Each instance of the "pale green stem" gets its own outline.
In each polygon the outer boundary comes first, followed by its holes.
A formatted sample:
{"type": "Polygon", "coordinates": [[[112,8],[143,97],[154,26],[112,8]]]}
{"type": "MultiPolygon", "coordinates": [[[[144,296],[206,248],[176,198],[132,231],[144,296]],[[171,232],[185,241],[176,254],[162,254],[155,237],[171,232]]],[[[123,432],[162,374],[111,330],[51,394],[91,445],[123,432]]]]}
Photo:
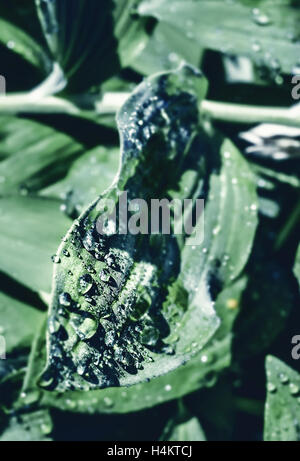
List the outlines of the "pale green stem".
{"type": "MultiPolygon", "coordinates": [[[[299,105],[289,108],[252,106],[204,100],[199,107],[202,115],[209,117],[213,120],[234,123],[253,124],[264,123],[274,123],[292,126],[300,127],[300,109],[299,105]]],[[[11,114],[23,112],[42,113],[57,113],[80,114],[80,108],[70,101],[56,97],[50,97],[38,98],[33,94],[25,93],[23,94],[12,94],[4,96],[0,96],[0,113],[5,114],[11,114]]],[[[94,107],[96,114],[113,114],[120,109],[130,94],[128,93],[106,93],[101,101],[94,100],[94,107]]]]}

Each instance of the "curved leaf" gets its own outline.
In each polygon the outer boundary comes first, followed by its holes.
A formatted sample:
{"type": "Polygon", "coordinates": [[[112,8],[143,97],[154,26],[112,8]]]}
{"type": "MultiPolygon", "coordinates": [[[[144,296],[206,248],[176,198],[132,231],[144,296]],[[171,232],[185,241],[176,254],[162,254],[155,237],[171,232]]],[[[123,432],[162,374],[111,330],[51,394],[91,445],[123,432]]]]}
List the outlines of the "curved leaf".
{"type": "Polygon", "coordinates": [[[201,350],[218,327],[219,321],[214,311],[212,291],[219,292],[224,284],[229,284],[238,276],[247,260],[256,228],[256,195],[252,176],[245,162],[231,143],[225,142],[222,148],[221,169],[216,164],[212,175],[208,174],[207,144],[197,142],[195,135],[198,129],[198,102],[205,93],[206,85],[201,75],[186,66],[177,71],[152,77],[139,86],[122,109],[118,117],[122,143],[122,162],[119,175],[112,187],[91,205],[70,230],[59,249],[55,268],[53,297],[49,313],[48,344],[48,362],[41,383],[44,387],[61,391],[72,389],[84,390],[120,385],[132,385],[166,373],[176,368],[201,350]],[[99,206],[108,198],[118,205],[122,191],[128,190],[128,200],[139,197],[144,199],[174,197],[178,192],[183,199],[183,191],[195,199],[205,193],[205,181],[210,192],[205,217],[205,236],[203,244],[193,246],[183,235],[177,239],[164,235],[103,235],[96,232],[97,223],[103,212],[99,206]],[[228,213],[233,217],[228,225],[228,213]],[[188,177],[189,187],[185,186],[188,177]]]}
{"type": "Polygon", "coordinates": [[[279,360],[275,357],[269,356],[266,361],[267,379],[267,397],[265,409],[264,441],[300,441],[300,408],[299,404],[300,386],[300,375],[295,371],[279,360]]]}
{"type": "Polygon", "coordinates": [[[73,91],[82,91],[94,85],[98,85],[120,69],[121,62],[124,67],[143,49],[147,39],[147,35],[144,29],[144,21],[131,13],[137,0],[107,0],[103,2],[96,0],[71,0],[67,2],[58,0],[35,0],[44,33],[54,57],[59,63],[64,71],[69,82],[68,90],[73,91]]]}

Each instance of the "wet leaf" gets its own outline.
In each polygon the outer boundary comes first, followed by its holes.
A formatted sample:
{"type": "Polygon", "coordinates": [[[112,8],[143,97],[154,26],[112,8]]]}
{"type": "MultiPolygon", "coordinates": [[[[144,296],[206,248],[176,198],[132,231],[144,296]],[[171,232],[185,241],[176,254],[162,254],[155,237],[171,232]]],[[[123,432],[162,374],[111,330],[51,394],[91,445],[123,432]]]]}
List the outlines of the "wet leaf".
{"type": "Polygon", "coordinates": [[[299,39],[299,9],[293,6],[292,1],[278,0],[275,5],[273,1],[264,1],[255,9],[252,4],[244,4],[240,2],[226,2],[218,0],[186,1],[174,1],[171,6],[169,0],[145,0],[140,5],[138,11],[143,16],[153,16],[159,20],[180,28],[182,34],[195,41],[199,47],[223,52],[232,55],[243,55],[248,56],[257,64],[268,69],[277,75],[282,71],[290,74],[297,65],[297,59],[300,50],[299,39]]]}
{"type": "Polygon", "coordinates": [[[205,92],[206,85],[201,74],[186,66],[177,71],[152,77],[137,88],[119,113],[118,120],[122,143],[122,162],[119,176],[110,189],[90,206],[73,225],[58,251],[54,276],[53,297],[49,313],[48,342],[48,363],[40,383],[45,387],[62,391],[73,389],[85,390],[121,385],[132,385],[161,375],[178,367],[200,351],[217,329],[219,322],[213,308],[214,298],[225,284],[229,284],[239,275],[248,258],[256,228],[257,216],[256,194],[252,175],[236,148],[227,140],[222,147],[220,156],[221,170],[215,168],[212,174],[208,175],[206,152],[197,149],[201,146],[195,137],[198,129],[198,103],[205,92]],[[204,193],[205,182],[209,181],[209,196],[206,210],[204,242],[199,244],[190,236],[185,242],[182,234],[178,239],[162,234],[153,235],[110,234],[107,222],[103,221],[105,233],[96,232],[99,221],[105,214],[101,208],[104,198],[120,205],[122,191],[128,191],[127,201],[142,196],[144,200],[174,196],[186,179],[186,175],[190,177],[188,193],[195,198],[204,193]],[[191,162],[184,162],[189,155],[196,156],[196,171],[191,171],[191,162]],[[232,213],[233,219],[228,223],[228,213],[232,213]]]}
{"type": "Polygon", "coordinates": [[[201,56],[201,49],[189,38],[182,34],[178,28],[163,22],[159,22],[142,53],[135,59],[131,65],[132,68],[144,75],[150,75],[156,72],[173,69],[179,66],[182,60],[197,67],[199,65],[201,56]]]}
{"type": "Polygon", "coordinates": [[[267,397],[265,409],[265,418],[264,437],[265,441],[300,441],[300,375],[281,361],[274,357],[268,356],[266,361],[267,379],[267,397]]]}

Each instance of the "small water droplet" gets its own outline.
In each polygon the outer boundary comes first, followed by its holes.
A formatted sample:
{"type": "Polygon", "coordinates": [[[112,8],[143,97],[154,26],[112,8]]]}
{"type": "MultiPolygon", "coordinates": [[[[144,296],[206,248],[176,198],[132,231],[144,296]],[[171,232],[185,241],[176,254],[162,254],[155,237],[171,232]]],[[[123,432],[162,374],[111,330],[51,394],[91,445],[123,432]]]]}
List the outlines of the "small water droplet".
{"type": "Polygon", "coordinates": [[[169,384],[167,384],[164,389],[165,389],[166,392],[170,392],[172,390],[172,386],[169,384]]]}
{"type": "Polygon", "coordinates": [[[64,306],[65,307],[70,307],[72,302],[72,299],[69,293],[65,292],[63,293],[61,293],[59,297],[59,301],[60,305],[64,306]]]}
{"type": "Polygon", "coordinates": [[[277,391],[277,387],[273,383],[269,382],[267,385],[267,388],[268,392],[273,393],[275,393],[277,391]]]}
{"type": "Polygon", "coordinates": [[[7,48],[11,49],[12,51],[15,47],[15,42],[13,40],[9,40],[7,43],[7,48]]]}
{"type": "Polygon", "coordinates": [[[279,378],[281,383],[283,384],[287,384],[289,383],[289,379],[288,376],[283,373],[280,373],[279,378]]]}
{"type": "Polygon", "coordinates": [[[291,395],[295,395],[299,394],[300,390],[299,386],[294,383],[290,383],[289,386],[290,393],[291,395]]]}
{"type": "Polygon", "coordinates": [[[51,257],[52,262],[56,264],[59,264],[61,261],[59,257],[60,256],[54,255],[51,257]]]}
{"type": "Polygon", "coordinates": [[[109,408],[113,407],[114,405],[114,403],[112,399],[106,396],[107,397],[104,397],[103,401],[106,407],[109,408]]]}
{"type": "Polygon", "coordinates": [[[271,20],[269,16],[264,13],[259,9],[258,8],[254,8],[252,11],[253,19],[256,24],[260,26],[267,26],[271,24],[271,20]]]}

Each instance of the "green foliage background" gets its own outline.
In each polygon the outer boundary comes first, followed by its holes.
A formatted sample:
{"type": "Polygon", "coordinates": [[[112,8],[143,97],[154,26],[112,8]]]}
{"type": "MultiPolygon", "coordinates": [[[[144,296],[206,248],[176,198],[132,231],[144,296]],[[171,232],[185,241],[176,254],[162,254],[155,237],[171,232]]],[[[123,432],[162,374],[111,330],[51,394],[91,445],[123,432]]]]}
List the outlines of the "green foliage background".
{"type": "MultiPolygon", "coordinates": [[[[300,108],[292,98],[291,77],[300,73],[300,3],[296,0],[43,0],[0,0],[0,74],[6,77],[8,95],[0,97],[0,334],[6,339],[6,359],[0,361],[0,440],[167,440],[186,441],[251,440],[300,441],[300,369],[298,360],[292,360],[292,338],[300,333],[299,289],[300,273],[299,225],[300,221],[300,108]],[[38,380],[46,362],[47,317],[54,314],[62,287],[71,291],[72,279],[67,277],[68,269],[82,270],[81,264],[91,262],[83,246],[67,263],[63,256],[66,233],[92,211],[92,203],[109,188],[119,170],[118,183],[143,196],[161,193],[181,198],[199,195],[207,200],[204,243],[195,251],[178,241],[179,276],[167,282],[162,278],[163,264],[159,256],[151,262],[159,273],[157,290],[161,309],[169,303],[180,312],[179,285],[190,294],[181,325],[170,330],[179,340],[173,356],[153,351],[153,364],[136,373],[134,380],[128,373],[117,387],[98,385],[96,390],[42,389],[38,380]],[[152,121],[151,143],[141,139],[141,155],[133,160],[125,144],[120,166],[120,140],[129,134],[128,112],[134,125],[139,123],[135,108],[156,98],[163,103],[158,72],[164,72],[168,98],[178,97],[178,123],[168,120],[163,131],[152,121]],[[249,131],[261,123],[273,123],[295,128],[287,134],[278,126],[270,136],[255,138],[255,154],[251,153],[249,131]],[[199,115],[199,124],[187,123],[188,141],[197,140],[183,152],[178,133],[188,111],[199,115]],[[202,70],[201,76],[186,75],[184,69],[202,70]],[[55,265],[53,279],[53,255],[64,261],[55,265]],[[189,94],[193,103],[184,102],[183,94],[189,94]],[[175,138],[172,152],[167,134],[175,138]],[[150,186],[147,175],[154,179],[150,186]]],[[[145,252],[149,251],[149,242],[143,242],[145,252]]]]}

